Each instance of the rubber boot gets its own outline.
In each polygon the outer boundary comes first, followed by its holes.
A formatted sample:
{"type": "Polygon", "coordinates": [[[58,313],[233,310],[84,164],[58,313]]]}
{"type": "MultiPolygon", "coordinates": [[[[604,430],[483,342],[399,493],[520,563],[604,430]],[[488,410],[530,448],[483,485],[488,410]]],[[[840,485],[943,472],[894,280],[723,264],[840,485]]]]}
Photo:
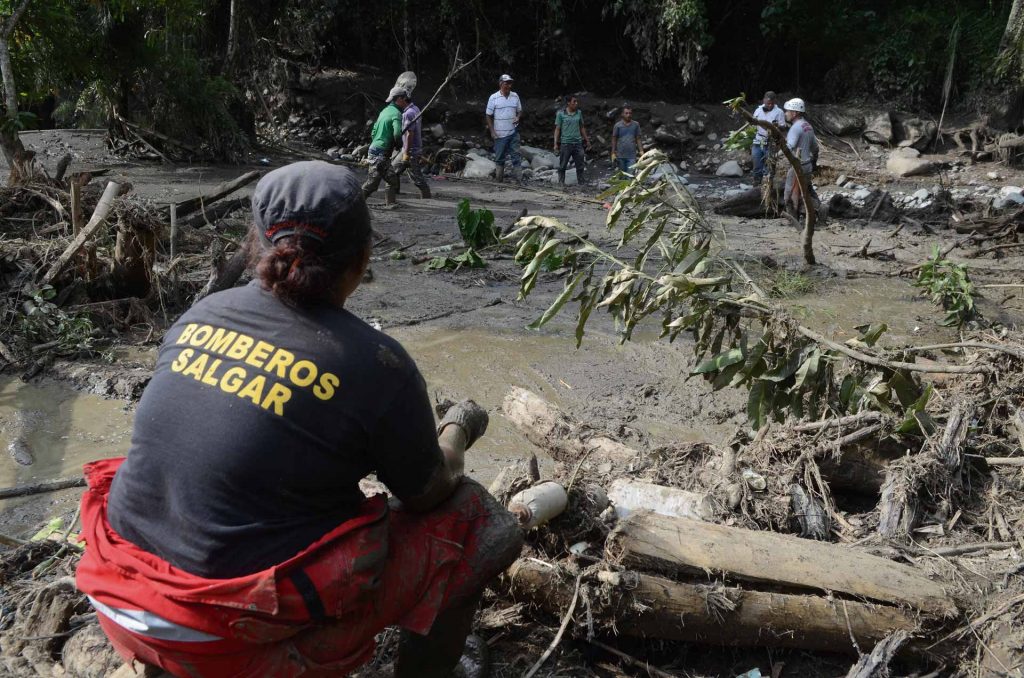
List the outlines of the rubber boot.
{"type": "Polygon", "coordinates": [[[561,188],[565,188],[565,178],[566,172],[562,170],[558,170],[558,186],[561,188]]]}
{"type": "Polygon", "coordinates": [[[502,183],[504,179],[504,173],[505,169],[504,165],[499,165],[496,169],[496,173],[495,177],[497,183],[502,183]]]}
{"type": "Polygon", "coordinates": [[[515,183],[519,185],[523,185],[522,168],[517,166],[513,168],[513,173],[512,173],[515,183]]]}
{"type": "Polygon", "coordinates": [[[431,188],[427,185],[419,187],[420,197],[423,199],[428,199],[432,197],[431,188]]]}
{"type": "Polygon", "coordinates": [[[385,204],[388,206],[392,206],[397,204],[397,197],[398,191],[397,187],[392,185],[388,185],[385,198],[385,204]]]}

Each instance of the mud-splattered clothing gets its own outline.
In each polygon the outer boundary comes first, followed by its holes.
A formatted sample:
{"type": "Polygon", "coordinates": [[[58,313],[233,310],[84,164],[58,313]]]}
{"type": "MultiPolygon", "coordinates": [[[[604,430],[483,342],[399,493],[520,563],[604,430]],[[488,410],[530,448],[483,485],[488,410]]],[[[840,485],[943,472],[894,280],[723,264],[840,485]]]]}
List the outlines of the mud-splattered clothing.
{"type": "Polygon", "coordinates": [[[416,366],[398,343],[345,310],[326,306],[310,310],[290,308],[255,283],[209,296],[184,314],[169,331],[158,355],[154,375],[139,404],[128,458],[112,483],[109,519],[114,530],[128,541],[191,574],[215,578],[237,577],[260,571],[290,558],[358,513],[364,499],[357,482],[372,472],[399,498],[417,496],[443,462],[425,384],[416,366]]]}

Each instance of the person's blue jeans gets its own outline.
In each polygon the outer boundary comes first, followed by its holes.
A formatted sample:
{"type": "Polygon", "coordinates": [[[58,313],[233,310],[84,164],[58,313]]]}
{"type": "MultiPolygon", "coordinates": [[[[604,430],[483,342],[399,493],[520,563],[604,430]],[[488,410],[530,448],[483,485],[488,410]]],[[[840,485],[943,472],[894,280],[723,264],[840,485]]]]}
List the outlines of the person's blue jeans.
{"type": "Polygon", "coordinates": [[[621,157],[617,157],[615,162],[616,168],[624,173],[629,173],[631,168],[636,162],[636,157],[621,157]]]}
{"type": "Polygon", "coordinates": [[[767,144],[762,145],[755,143],[752,147],[753,169],[752,175],[755,181],[760,181],[766,174],[766,170],[765,165],[768,153],[768,148],[767,144]]]}
{"type": "Polygon", "coordinates": [[[521,165],[521,158],[519,150],[520,144],[520,138],[518,130],[508,136],[495,139],[494,147],[495,161],[498,166],[504,165],[507,155],[511,162],[514,168],[518,169],[521,165]]]}

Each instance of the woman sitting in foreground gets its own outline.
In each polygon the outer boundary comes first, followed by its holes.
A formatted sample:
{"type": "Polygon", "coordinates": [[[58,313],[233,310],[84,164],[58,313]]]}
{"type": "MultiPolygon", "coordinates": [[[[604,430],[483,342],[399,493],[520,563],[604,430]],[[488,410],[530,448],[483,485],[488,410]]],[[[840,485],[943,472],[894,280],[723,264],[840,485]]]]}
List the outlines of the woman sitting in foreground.
{"type": "Polygon", "coordinates": [[[253,197],[254,228],[264,247],[254,283],[207,297],[183,315],[167,333],[151,380],[138,406],[129,457],[99,461],[85,467],[89,487],[82,500],[83,533],[88,545],[77,572],[77,584],[95,605],[102,628],[122,657],[162,668],[176,676],[344,676],[372,657],[375,634],[393,624],[403,628],[395,676],[450,676],[462,657],[473,614],[485,585],[517,558],[523,539],[514,519],[478,483],[463,477],[464,452],[487,428],[487,413],[470,400],[451,408],[436,429],[424,380],[402,347],[343,308],[360,283],[370,257],[370,217],[357,180],[348,170],[320,162],[303,162],[276,169],[258,182],[253,197]],[[390,505],[383,495],[365,499],[357,483],[373,472],[395,496],[390,505]]]}

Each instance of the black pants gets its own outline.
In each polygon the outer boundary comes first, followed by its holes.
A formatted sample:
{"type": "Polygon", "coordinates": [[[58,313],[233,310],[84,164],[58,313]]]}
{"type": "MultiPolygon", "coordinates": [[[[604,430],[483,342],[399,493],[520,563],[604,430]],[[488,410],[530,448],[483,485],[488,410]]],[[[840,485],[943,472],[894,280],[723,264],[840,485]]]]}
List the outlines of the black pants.
{"type": "Polygon", "coordinates": [[[574,161],[576,169],[578,183],[582,184],[584,180],[585,162],[585,157],[582,143],[566,143],[564,142],[560,144],[560,163],[558,174],[560,183],[564,183],[566,171],[568,167],[570,158],[574,161]]]}

